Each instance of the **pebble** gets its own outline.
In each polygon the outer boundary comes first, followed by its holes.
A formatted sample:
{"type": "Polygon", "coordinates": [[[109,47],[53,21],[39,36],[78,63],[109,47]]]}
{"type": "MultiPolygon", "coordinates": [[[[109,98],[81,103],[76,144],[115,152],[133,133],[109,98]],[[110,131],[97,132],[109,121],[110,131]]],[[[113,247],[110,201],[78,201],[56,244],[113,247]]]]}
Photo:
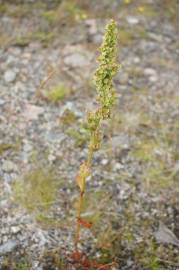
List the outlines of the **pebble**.
{"type": "Polygon", "coordinates": [[[16,233],[20,232],[20,227],[16,226],[12,226],[11,228],[11,232],[14,234],[18,234],[16,233]]]}
{"type": "Polygon", "coordinates": [[[0,255],[4,255],[13,251],[17,246],[18,245],[17,241],[13,240],[8,240],[8,241],[0,246],[0,255]]]}
{"type": "Polygon", "coordinates": [[[10,83],[15,81],[16,77],[16,73],[15,72],[11,70],[7,70],[4,75],[4,79],[6,83],[10,83]]]}
{"type": "Polygon", "coordinates": [[[139,19],[137,17],[131,16],[127,16],[126,19],[129,24],[134,25],[135,25],[139,23],[139,19]]]}
{"type": "Polygon", "coordinates": [[[8,172],[17,171],[17,168],[16,163],[15,165],[12,161],[8,160],[6,160],[3,162],[2,169],[4,172],[8,172]]]}
{"type": "Polygon", "coordinates": [[[0,106],[5,104],[5,100],[1,99],[0,100],[0,106]]]}
{"type": "Polygon", "coordinates": [[[144,74],[147,75],[156,75],[156,70],[155,70],[151,68],[145,68],[144,70],[144,74]]]}
{"type": "Polygon", "coordinates": [[[41,114],[43,114],[44,110],[42,107],[30,104],[26,104],[24,112],[23,111],[23,116],[24,116],[26,120],[35,120],[39,118],[37,117],[41,114]]]}
{"type": "Polygon", "coordinates": [[[149,81],[152,82],[156,82],[158,79],[157,73],[156,70],[155,70],[151,68],[145,68],[144,70],[144,74],[148,76],[149,76],[149,81]]]}
{"type": "Polygon", "coordinates": [[[115,163],[113,167],[114,170],[116,171],[120,170],[124,168],[124,167],[125,166],[120,163],[115,163]]]}

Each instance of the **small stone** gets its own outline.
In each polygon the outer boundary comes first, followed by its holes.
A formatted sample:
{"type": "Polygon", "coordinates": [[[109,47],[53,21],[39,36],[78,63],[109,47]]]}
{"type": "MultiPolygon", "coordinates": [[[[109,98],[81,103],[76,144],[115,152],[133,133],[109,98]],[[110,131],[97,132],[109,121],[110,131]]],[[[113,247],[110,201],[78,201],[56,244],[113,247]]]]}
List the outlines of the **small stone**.
{"type": "Polygon", "coordinates": [[[0,100],[0,105],[4,105],[5,104],[5,100],[1,99],[0,100]]]}
{"type": "Polygon", "coordinates": [[[134,262],[130,259],[128,259],[127,262],[126,262],[128,267],[131,267],[132,266],[134,262]]]}
{"type": "Polygon", "coordinates": [[[101,162],[102,165],[107,165],[108,163],[108,159],[102,159],[101,162]]]}
{"type": "Polygon", "coordinates": [[[7,83],[14,82],[16,78],[16,73],[15,72],[11,70],[7,70],[4,75],[4,79],[6,82],[7,83]]]}
{"type": "Polygon", "coordinates": [[[151,82],[156,82],[158,79],[158,77],[156,76],[150,76],[149,79],[151,82]]]}
{"type": "Polygon", "coordinates": [[[148,68],[144,69],[144,74],[147,76],[149,76],[149,81],[152,82],[156,82],[158,80],[158,76],[157,75],[156,70],[155,70],[151,68],[148,68]]]}
{"type": "Polygon", "coordinates": [[[11,228],[11,232],[14,234],[18,234],[16,233],[20,232],[20,228],[17,226],[12,226],[11,228]]]}
{"type": "Polygon", "coordinates": [[[141,62],[139,61],[141,61],[139,57],[134,57],[133,60],[134,63],[137,64],[141,62]]]}
{"type": "Polygon", "coordinates": [[[26,120],[35,120],[39,118],[37,117],[41,114],[43,114],[44,110],[42,107],[30,104],[27,104],[25,108],[25,112],[24,110],[23,115],[24,116],[26,120]]]}
{"type": "Polygon", "coordinates": [[[127,18],[126,19],[129,24],[134,25],[139,23],[139,19],[137,17],[131,16],[127,16],[127,18]]]}
{"type": "Polygon", "coordinates": [[[48,161],[51,163],[53,163],[56,159],[57,158],[53,155],[51,153],[48,157],[48,161]]]}
{"type": "Polygon", "coordinates": [[[78,67],[85,66],[89,64],[88,59],[84,56],[86,55],[83,55],[77,52],[78,53],[75,53],[66,57],[65,58],[64,60],[65,64],[69,65],[73,67],[78,67]]]}
{"type": "Polygon", "coordinates": [[[3,162],[2,169],[3,171],[8,172],[17,171],[17,167],[16,164],[15,164],[11,161],[9,160],[7,160],[3,162]]]}
{"type": "Polygon", "coordinates": [[[11,252],[16,248],[18,244],[17,245],[17,241],[13,240],[8,240],[7,242],[1,245],[0,246],[0,255],[4,255],[11,252]]]}
{"type": "Polygon", "coordinates": [[[116,163],[114,166],[114,170],[117,171],[123,169],[125,167],[120,163],[116,163]]]}
{"type": "Polygon", "coordinates": [[[154,69],[150,68],[145,68],[144,70],[144,74],[147,75],[152,75],[150,76],[156,75],[156,71],[154,69]]]}

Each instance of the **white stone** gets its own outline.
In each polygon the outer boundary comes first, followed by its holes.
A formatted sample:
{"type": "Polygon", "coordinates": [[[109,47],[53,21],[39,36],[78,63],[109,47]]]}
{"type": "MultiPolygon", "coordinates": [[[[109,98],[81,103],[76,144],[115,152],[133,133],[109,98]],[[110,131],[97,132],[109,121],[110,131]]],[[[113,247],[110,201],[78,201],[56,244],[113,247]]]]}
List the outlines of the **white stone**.
{"type": "Polygon", "coordinates": [[[11,228],[11,232],[14,234],[18,233],[19,231],[20,233],[20,227],[16,226],[12,226],[11,228]]]}
{"type": "Polygon", "coordinates": [[[139,19],[137,17],[131,16],[127,16],[126,19],[129,24],[134,25],[139,23],[139,19]]]}
{"type": "Polygon", "coordinates": [[[4,79],[6,82],[7,83],[14,82],[16,78],[16,73],[15,72],[11,70],[7,70],[4,75],[4,79]]]}
{"type": "Polygon", "coordinates": [[[144,74],[147,75],[152,75],[150,76],[155,75],[156,75],[156,70],[155,70],[151,68],[145,68],[144,70],[144,74]]]}

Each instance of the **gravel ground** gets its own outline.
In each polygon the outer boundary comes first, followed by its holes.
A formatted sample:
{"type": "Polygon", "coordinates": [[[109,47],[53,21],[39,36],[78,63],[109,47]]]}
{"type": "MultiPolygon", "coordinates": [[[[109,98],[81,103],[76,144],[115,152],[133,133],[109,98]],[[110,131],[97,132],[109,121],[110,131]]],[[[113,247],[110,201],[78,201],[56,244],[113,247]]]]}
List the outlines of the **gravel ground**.
{"type": "MultiPolygon", "coordinates": [[[[179,53],[177,23],[177,1],[110,1],[79,1],[26,1],[0,1],[0,8],[0,174],[0,269],[40,269],[60,269],[53,257],[73,251],[73,241],[76,201],[79,193],[74,180],[79,166],[86,156],[88,135],[83,127],[85,113],[95,106],[95,90],[91,80],[97,64],[96,59],[104,30],[104,26],[110,17],[114,17],[118,22],[119,30],[119,61],[122,67],[115,79],[115,86],[117,90],[117,102],[112,122],[104,124],[104,142],[101,150],[94,155],[93,173],[87,184],[88,191],[85,204],[85,215],[95,223],[91,231],[82,231],[83,240],[80,247],[91,256],[99,257],[101,261],[116,262],[114,269],[147,269],[151,270],[166,269],[179,269],[179,183],[178,140],[177,142],[179,107],[178,85],[179,53]],[[61,99],[55,103],[48,93],[58,86],[63,93],[61,99]],[[48,190],[46,198],[42,192],[48,190]]],[[[68,269],[75,269],[72,264],[68,269]]]]}

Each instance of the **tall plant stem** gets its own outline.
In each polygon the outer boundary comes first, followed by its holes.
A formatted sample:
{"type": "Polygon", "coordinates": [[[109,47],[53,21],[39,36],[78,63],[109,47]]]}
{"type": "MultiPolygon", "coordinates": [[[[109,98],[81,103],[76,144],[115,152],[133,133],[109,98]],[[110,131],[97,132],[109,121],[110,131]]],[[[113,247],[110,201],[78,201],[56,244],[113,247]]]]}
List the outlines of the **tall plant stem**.
{"type": "MultiPolygon", "coordinates": [[[[75,249],[78,250],[78,244],[80,240],[80,232],[81,226],[79,222],[79,220],[81,217],[82,208],[84,197],[84,192],[80,192],[79,200],[78,204],[77,213],[77,220],[76,224],[75,241],[75,249]]],[[[93,154],[93,148],[90,146],[89,145],[87,160],[87,166],[90,167],[91,165],[93,154]]],[[[85,180],[86,182],[86,179],[85,180]]]]}
{"type": "Polygon", "coordinates": [[[77,221],[76,226],[75,241],[75,247],[76,251],[78,249],[78,245],[80,238],[80,226],[79,219],[81,218],[81,214],[83,202],[84,193],[81,192],[80,194],[78,206],[77,213],[77,221]]]}
{"type": "MultiPolygon", "coordinates": [[[[88,113],[87,126],[90,133],[90,139],[88,151],[88,155],[85,162],[81,164],[77,178],[77,184],[80,189],[80,193],[77,211],[77,222],[75,236],[75,243],[76,251],[78,248],[78,244],[80,240],[80,232],[81,226],[85,221],[81,219],[81,215],[84,197],[85,192],[86,180],[90,174],[90,170],[94,152],[100,148],[101,138],[101,131],[100,133],[101,125],[101,121],[111,118],[111,111],[115,101],[115,90],[113,86],[113,77],[117,72],[119,67],[117,63],[117,43],[118,39],[117,30],[117,25],[115,21],[111,20],[107,25],[102,45],[100,48],[101,54],[98,59],[99,66],[94,75],[94,80],[96,88],[98,95],[97,99],[98,103],[98,107],[97,110],[88,113]]],[[[89,226],[86,227],[89,228],[89,226]]]]}

